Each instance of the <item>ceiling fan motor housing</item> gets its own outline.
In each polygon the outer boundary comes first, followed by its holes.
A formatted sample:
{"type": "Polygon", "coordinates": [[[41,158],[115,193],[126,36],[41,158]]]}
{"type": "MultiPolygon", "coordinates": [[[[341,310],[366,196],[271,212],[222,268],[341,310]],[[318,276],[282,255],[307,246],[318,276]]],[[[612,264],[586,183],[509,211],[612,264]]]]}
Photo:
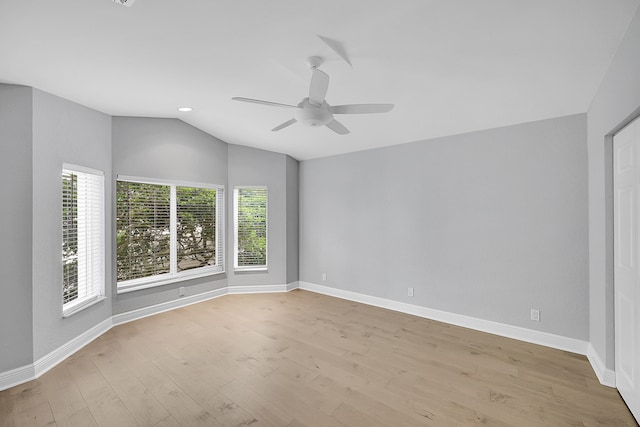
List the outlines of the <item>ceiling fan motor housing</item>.
{"type": "Polygon", "coordinates": [[[307,126],[315,127],[322,126],[329,122],[333,119],[333,115],[329,110],[329,105],[325,102],[320,106],[315,105],[310,102],[308,98],[305,98],[302,102],[298,104],[298,108],[295,112],[295,117],[297,121],[307,126]]]}

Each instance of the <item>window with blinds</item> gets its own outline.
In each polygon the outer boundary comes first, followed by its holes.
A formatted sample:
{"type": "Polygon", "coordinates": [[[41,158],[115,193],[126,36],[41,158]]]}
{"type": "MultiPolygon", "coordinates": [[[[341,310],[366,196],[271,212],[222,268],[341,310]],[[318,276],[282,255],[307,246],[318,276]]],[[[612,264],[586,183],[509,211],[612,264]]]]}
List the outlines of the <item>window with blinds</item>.
{"type": "Polygon", "coordinates": [[[268,192],[266,187],[234,187],[234,267],[239,270],[246,269],[267,269],[267,196],[268,192]]]}
{"type": "Polygon", "coordinates": [[[179,185],[140,178],[118,177],[116,188],[117,207],[116,218],[118,292],[125,292],[174,282],[182,279],[224,271],[223,254],[223,188],[219,186],[200,184],[179,185]]]}
{"type": "Polygon", "coordinates": [[[170,186],[133,182],[117,181],[116,225],[117,257],[117,277],[119,282],[140,278],[170,273],[170,186]]]}
{"type": "Polygon", "coordinates": [[[105,254],[104,240],[104,177],[102,172],[78,166],[64,164],[62,172],[62,270],[63,276],[62,285],[63,315],[67,316],[104,297],[105,270],[104,265],[105,254]]]}
{"type": "Polygon", "coordinates": [[[218,265],[216,249],[217,245],[216,220],[216,197],[217,191],[213,189],[192,187],[176,187],[177,213],[177,270],[182,271],[201,267],[218,265]]]}

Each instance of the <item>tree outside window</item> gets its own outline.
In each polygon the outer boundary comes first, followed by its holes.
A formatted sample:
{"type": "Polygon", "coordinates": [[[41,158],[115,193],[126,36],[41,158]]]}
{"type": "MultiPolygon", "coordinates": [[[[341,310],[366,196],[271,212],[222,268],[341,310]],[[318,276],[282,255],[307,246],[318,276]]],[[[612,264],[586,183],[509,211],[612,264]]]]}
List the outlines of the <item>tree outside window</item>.
{"type": "Polygon", "coordinates": [[[234,192],[234,229],[235,251],[235,269],[246,269],[267,268],[267,187],[235,187],[234,192]]]}

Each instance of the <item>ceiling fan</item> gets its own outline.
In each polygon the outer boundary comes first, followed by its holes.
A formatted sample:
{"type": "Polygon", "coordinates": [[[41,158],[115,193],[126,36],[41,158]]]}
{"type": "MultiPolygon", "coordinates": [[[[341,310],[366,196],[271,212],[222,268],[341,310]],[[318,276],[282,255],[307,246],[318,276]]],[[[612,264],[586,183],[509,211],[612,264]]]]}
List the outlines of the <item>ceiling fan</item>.
{"type": "Polygon", "coordinates": [[[296,105],[298,106],[235,96],[233,100],[284,108],[295,109],[293,118],[275,127],[272,131],[278,131],[297,122],[313,127],[326,126],[338,134],[342,135],[350,133],[348,129],[334,118],[334,114],[365,114],[390,112],[395,104],[354,104],[331,106],[325,100],[329,82],[329,76],[318,68],[323,62],[322,58],[313,56],[308,59],[308,64],[312,72],[309,95],[296,105]]]}

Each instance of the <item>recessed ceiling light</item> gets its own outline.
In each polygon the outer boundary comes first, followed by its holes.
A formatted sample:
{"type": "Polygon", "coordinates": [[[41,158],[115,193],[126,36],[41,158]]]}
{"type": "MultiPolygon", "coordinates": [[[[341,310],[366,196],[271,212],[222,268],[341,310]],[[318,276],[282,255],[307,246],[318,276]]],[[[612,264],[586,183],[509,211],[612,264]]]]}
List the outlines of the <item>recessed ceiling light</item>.
{"type": "Polygon", "coordinates": [[[179,106],[178,111],[183,112],[189,112],[193,110],[191,107],[180,107],[179,106]]]}

